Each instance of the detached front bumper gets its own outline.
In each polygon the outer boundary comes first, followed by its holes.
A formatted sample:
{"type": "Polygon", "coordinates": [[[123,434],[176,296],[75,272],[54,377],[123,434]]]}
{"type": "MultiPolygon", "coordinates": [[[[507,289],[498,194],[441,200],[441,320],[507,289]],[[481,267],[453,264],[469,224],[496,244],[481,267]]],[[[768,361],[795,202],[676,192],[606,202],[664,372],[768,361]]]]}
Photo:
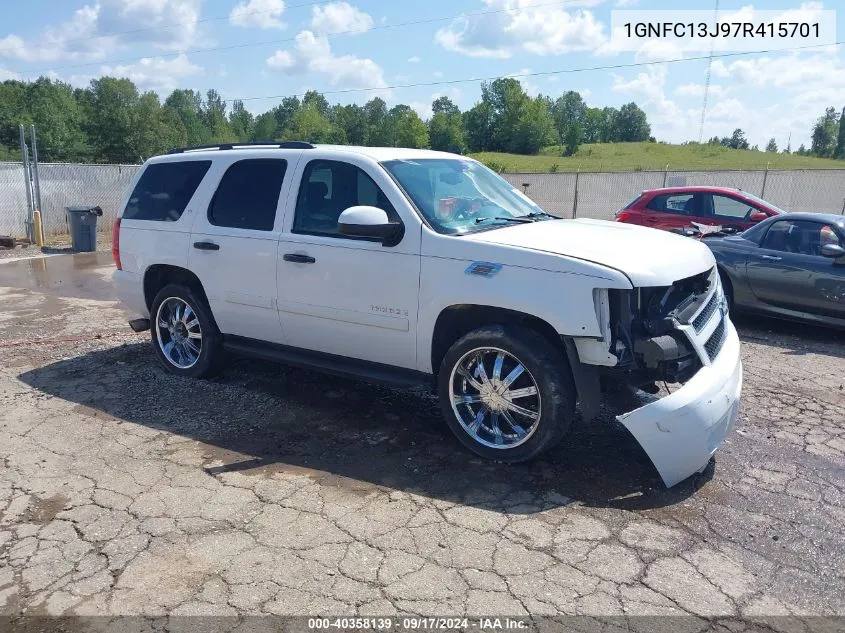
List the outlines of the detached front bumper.
{"type": "Polygon", "coordinates": [[[695,473],[703,470],[711,457],[734,427],[738,412],[742,383],[742,366],[740,356],[740,342],[733,324],[726,317],[725,322],[727,331],[723,346],[711,364],[703,367],[682,387],[670,394],[617,417],[618,421],[629,430],[650,458],[667,487],[671,487],[695,473]]]}

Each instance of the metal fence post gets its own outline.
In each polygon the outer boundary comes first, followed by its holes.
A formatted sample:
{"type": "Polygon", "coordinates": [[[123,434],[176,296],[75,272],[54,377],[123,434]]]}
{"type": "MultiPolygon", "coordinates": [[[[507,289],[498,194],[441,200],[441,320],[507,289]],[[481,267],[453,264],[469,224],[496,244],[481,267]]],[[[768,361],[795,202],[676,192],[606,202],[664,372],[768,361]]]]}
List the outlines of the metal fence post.
{"type": "Polygon", "coordinates": [[[577,172],[576,170],[576,176],[574,190],[572,217],[573,219],[577,217],[578,191],[578,187],[580,174],[580,164],[577,172]]]}
{"type": "Polygon", "coordinates": [[[33,200],[30,175],[29,170],[29,156],[25,138],[25,132],[24,125],[20,124],[19,128],[25,186],[27,201],[27,214],[25,222],[27,237],[31,242],[35,242],[32,219],[33,205],[33,200]]]}
{"type": "Polygon", "coordinates": [[[664,170],[663,188],[667,187],[668,171],[669,164],[667,163],[664,170]]]}
{"type": "Polygon", "coordinates": [[[765,193],[770,162],[767,162],[762,185],[762,190],[760,195],[761,199],[765,197],[765,193]]]}
{"type": "Polygon", "coordinates": [[[30,126],[30,131],[32,150],[31,172],[34,185],[34,201],[33,222],[33,228],[36,243],[41,247],[44,243],[44,218],[41,200],[40,178],[39,173],[37,146],[35,128],[34,124],[30,126]]]}

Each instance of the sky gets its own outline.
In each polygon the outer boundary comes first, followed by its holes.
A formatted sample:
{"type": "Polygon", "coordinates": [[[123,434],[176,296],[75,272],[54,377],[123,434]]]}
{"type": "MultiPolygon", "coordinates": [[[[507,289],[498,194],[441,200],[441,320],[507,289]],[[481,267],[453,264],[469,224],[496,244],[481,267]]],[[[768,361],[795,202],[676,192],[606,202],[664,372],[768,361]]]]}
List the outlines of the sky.
{"type": "MultiPolygon", "coordinates": [[[[129,77],[143,90],[155,90],[163,99],[173,88],[216,89],[225,100],[241,99],[254,114],[273,108],[283,97],[313,89],[323,92],[331,103],[363,103],[377,95],[391,104],[408,103],[426,119],[433,99],[445,94],[464,110],[480,99],[480,79],[516,75],[529,93],[557,97],[567,90],[578,90],[589,105],[603,107],[635,101],[647,112],[655,138],[670,142],[698,140],[708,62],[708,50],[697,52],[668,41],[638,43],[635,50],[622,50],[611,37],[611,11],[684,8],[713,11],[716,0],[561,0],[332,0],[68,0],[6,1],[0,12],[0,79],[34,79],[43,74],[81,87],[102,75],[129,77]]],[[[809,143],[812,124],[828,106],[845,107],[845,67],[841,45],[799,51],[747,54],[713,59],[703,138],[728,135],[739,126],[761,149],[772,136],[780,148],[809,143]]],[[[836,9],[838,2],[719,1],[719,16],[753,16],[757,10],[781,10],[794,19],[817,19],[819,9],[836,9]]],[[[845,2],[835,17],[837,34],[845,41],[845,2]]],[[[793,47],[795,42],[767,43],[754,50],[793,47]]]]}

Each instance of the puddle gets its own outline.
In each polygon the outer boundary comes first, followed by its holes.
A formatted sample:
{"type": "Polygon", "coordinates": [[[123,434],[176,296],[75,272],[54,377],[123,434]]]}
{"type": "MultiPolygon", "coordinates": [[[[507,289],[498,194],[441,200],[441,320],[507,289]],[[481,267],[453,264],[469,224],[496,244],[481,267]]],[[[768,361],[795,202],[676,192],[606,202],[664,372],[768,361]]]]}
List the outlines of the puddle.
{"type": "Polygon", "coordinates": [[[11,261],[0,266],[0,287],[10,287],[37,291],[49,295],[99,300],[116,300],[111,278],[114,267],[111,252],[92,252],[50,256],[11,261]]]}

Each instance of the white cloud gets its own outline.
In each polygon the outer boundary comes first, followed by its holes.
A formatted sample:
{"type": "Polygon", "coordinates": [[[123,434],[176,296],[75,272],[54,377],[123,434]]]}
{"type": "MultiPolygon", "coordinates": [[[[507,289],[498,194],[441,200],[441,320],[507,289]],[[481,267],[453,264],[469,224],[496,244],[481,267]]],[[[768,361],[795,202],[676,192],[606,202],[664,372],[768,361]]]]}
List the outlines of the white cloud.
{"type": "Polygon", "coordinates": [[[614,6],[617,8],[628,8],[637,5],[639,0],[616,0],[614,6]]]}
{"type": "Polygon", "coordinates": [[[434,71],[433,74],[434,77],[440,79],[438,78],[442,78],[444,74],[442,71],[434,71]]]}
{"type": "Polygon", "coordinates": [[[408,58],[407,62],[410,63],[419,63],[421,62],[421,58],[418,56],[413,56],[409,58],[408,58]]]}
{"type": "Polygon", "coordinates": [[[0,66],[0,81],[13,80],[20,80],[20,75],[13,71],[8,70],[0,66]]]}
{"type": "MultiPolygon", "coordinates": [[[[701,98],[704,94],[705,88],[704,84],[694,83],[688,83],[677,86],[674,90],[674,94],[678,96],[695,97],[701,98]]],[[[716,98],[723,96],[727,92],[721,85],[711,84],[709,87],[709,96],[716,98]]]]}
{"type": "Polygon", "coordinates": [[[202,0],[99,0],[99,13],[97,21],[98,32],[125,32],[119,36],[121,44],[136,43],[147,43],[166,50],[179,50],[193,45],[199,37],[198,21],[200,16],[202,0]]]}
{"type": "MultiPolygon", "coordinates": [[[[447,50],[474,57],[508,58],[521,51],[537,55],[557,55],[570,52],[595,50],[605,42],[604,25],[589,10],[581,9],[569,11],[558,6],[532,6],[534,0],[483,0],[490,13],[464,15],[436,33],[435,40],[447,50]]],[[[595,2],[581,2],[589,5],[595,2]]]]}
{"type": "Polygon", "coordinates": [[[102,38],[97,36],[99,7],[86,6],[74,12],[72,18],[56,27],[48,27],[37,37],[28,42],[18,35],[10,34],[0,40],[0,56],[14,59],[25,62],[48,62],[58,60],[94,60],[103,58],[109,50],[113,48],[116,42],[114,38],[102,38]]]}
{"type": "Polygon", "coordinates": [[[382,68],[372,60],[351,55],[333,55],[328,39],[324,36],[318,36],[307,30],[301,32],[296,36],[294,49],[290,51],[277,50],[266,62],[269,68],[291,74],[311,73],[324,76],[330,86],[340,88],[371,88],[386,89],[387,85],[382,68]]]}
{"type": "Polygon", "coordinates": [[[166,59],[159,57],[142,59],[136,63],[111,67],[105,65],[101,69],[101,75],[107,75],[130,79],[137,85],[140,90],[154,90],[160,93],[168,92],[179,86],[185,78],[198,75],[203,72],[203,68],[190,62],[184,53],[172,59],[166,59]]]}
{"type": "Polygon", "coordinates": [[[239,2],[232,10],[229,16],[229,23],[235,26],[244,27],[255,27],[263,29],[283,29],[287,25],[280,19],[285,9],[285,0],[249,0],[239,2]]]}
{"type": "Polygon", "coordinates": [[[197,40],[201,0],[100,0],[97,4],[84,6],[74,12],[70,19],[55,26],[48,26],[37,36],[28,41],[13,33],[0,39],[0,56],[28,62],[77,61],[94,61],[102,59],[120,47],[138,43],[147,44],[166,50],[178,50],[189,46],[197,40]],[[118,35],[103,35],[107,33],[122,33],[118,35]]]}
{"type": "Polygon", "coordinates": [[[346,2],[337,2],[322,6],[315,6],[312,10],[312,30],[321,35],[345,33],[356,34],[365,32],[373,27],[373,20],[371,16],[346,2]]]}

